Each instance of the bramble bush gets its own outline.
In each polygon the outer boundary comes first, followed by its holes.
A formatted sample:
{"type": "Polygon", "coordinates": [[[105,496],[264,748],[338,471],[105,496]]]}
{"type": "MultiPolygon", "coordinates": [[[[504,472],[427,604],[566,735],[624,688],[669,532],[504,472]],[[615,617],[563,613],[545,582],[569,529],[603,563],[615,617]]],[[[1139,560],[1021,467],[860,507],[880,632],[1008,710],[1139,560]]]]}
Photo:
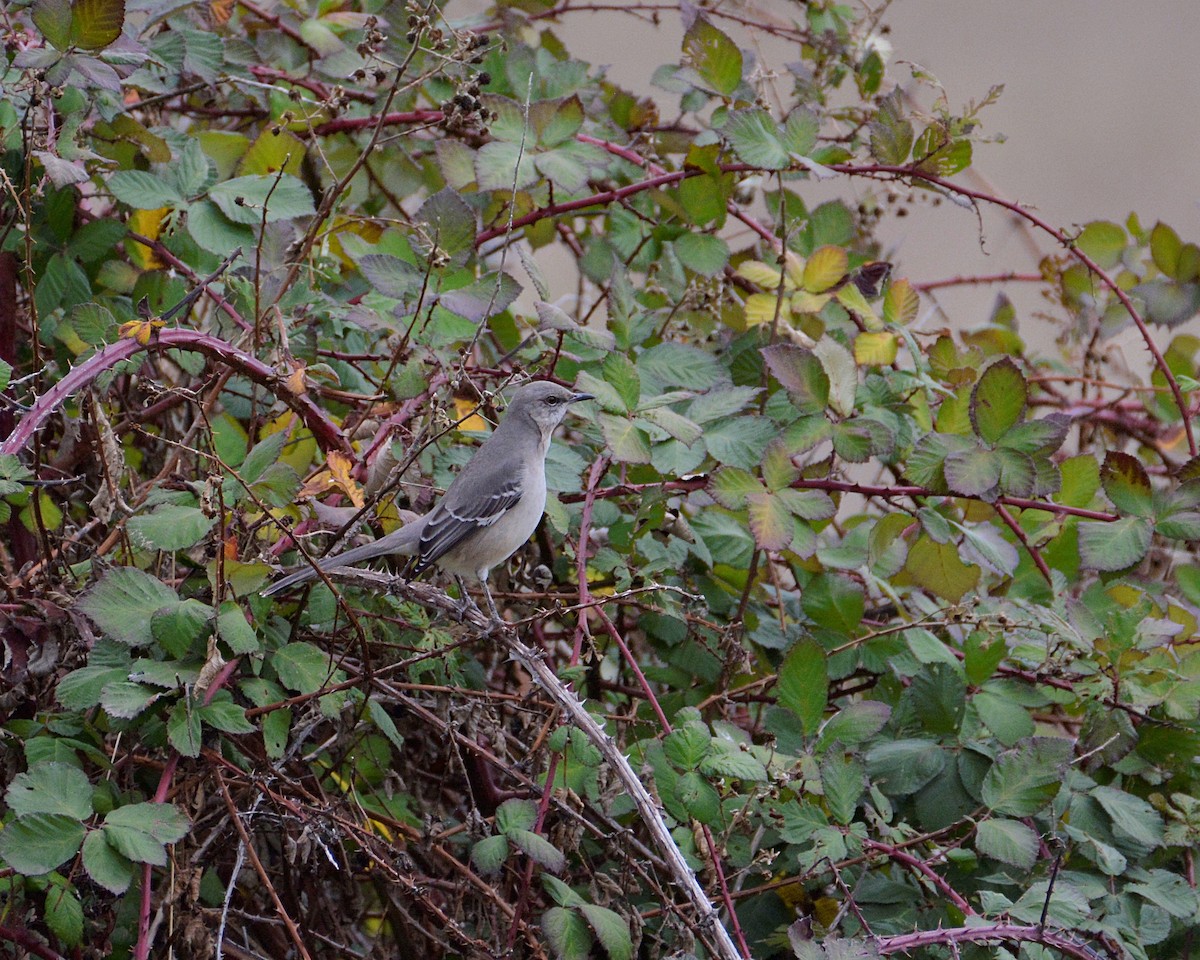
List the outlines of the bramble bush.
{"type": "Polygon", "coordinates": [[[878,18],[826,0],[777,8],[504,0],[471,22],[453,22],[433,0],[349,4],[236,0],[17,0],[4,8],[0,254],[0,615],[4,644],[0,939],[20,956],[600,956],[1077,958],[1187,956],[1197,927],[1198,797],[1200,463],[1193,426],[1199,340],[1176,329],[1200,310],[1200,247],[1137,217],[1067,230],[961,181],[997,90],[960,109],[938,88],[921,111],[896,77],[878,18]],[[269,601],[258,594],[277,572],[427,510],[502,406],[502,390],[528,375],[577,385],[597,397],[552,446],[545,523],[495,583],[511,629],[449,618],[441,588],[356,572],[269,601]],[[975,210],[1000,206],[1054,243],[1055,254],[984,277],[916,278],[881,260],[876,227],[899,209],[944,200],[975,210]],[[616,6],[638,30],[681,19],[684,35],[645,93],[621,89],[555,33],[562,22],[616,6]],[[1042,312],[1022,317],[1002,296],[987,323],[941,329],[932,291],[952,283],[1037,286],[1042,312]],[[1149,356],[1144,377],[1121,366],[1112,339],[1132,326],[1149,356]],[[1044,356],[1028,350],[1021,331],[1031,320],[1056,334],[1044,356]],[[757,37],[788,49],[787,64],[759,62],[757,37]]]}

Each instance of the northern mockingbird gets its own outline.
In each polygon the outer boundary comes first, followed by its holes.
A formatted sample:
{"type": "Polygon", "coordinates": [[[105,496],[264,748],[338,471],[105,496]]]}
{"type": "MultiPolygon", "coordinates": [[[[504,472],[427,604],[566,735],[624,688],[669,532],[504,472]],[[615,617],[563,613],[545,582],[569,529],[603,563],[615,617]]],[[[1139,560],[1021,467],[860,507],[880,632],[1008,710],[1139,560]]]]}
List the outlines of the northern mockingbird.
{"type": "MultiPolygon", "coordinates": [[[[574,403],[594,398],[592,394],[578,393],[553,383],[541,381],[528,384],[516,391],[499,426],[479,448],[430,512],[376,541],[316,561],[322,571],[341,569],[384,554],[415,556],[408,575],[415,577],[434,564],[456,577],[465,604],[470,602],[461,578],[468,576],[478,578],[493,620],[501,619],[486,582],[490,569],[504,562],[530,539],[544,513],[546,496],[545,460],[553,432],[574,403]]],[[[279,580],[261,592],[266,597],[318,576],[311,565],[279,580]]]]}

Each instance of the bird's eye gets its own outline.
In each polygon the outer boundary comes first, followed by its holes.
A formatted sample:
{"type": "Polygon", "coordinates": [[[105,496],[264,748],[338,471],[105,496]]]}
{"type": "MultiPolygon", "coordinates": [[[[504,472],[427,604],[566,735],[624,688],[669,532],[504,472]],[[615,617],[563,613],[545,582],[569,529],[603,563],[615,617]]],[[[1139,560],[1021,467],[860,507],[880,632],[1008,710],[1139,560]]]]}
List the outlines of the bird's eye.
{"type": "Polygon", "coordinates": [[[559,398],[554,396],[546,397],[544,402],[550,405],[555,405],[560,402],[559,398]]]}

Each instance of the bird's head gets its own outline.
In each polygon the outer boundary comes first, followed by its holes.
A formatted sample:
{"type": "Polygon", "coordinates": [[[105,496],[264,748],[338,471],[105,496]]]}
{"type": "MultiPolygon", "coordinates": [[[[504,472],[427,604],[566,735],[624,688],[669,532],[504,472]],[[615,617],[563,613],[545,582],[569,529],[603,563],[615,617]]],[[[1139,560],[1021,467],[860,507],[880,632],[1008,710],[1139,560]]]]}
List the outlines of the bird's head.
{"type": "Polygon", "coordinates": [[[537,381],[522,386],[513,396],[506,413],[506,418],[529,418],[544,436],[548,436],[563,419],[572,405],[577,402],[594,398],[592,394],[577,392],[549,381],[537,381]]]}

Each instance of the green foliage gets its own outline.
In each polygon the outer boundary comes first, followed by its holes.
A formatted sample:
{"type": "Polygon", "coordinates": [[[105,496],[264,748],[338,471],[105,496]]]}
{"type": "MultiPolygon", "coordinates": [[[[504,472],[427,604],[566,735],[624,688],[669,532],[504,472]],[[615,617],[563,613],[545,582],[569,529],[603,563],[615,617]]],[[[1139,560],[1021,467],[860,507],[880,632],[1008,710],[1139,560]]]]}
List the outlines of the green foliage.
{"type": "Polygon", "coordinates": [[[694,870],[724,925],[756,957],[1183,955],[1200,919],[1190,866],[1200,836],[1199,463],[1192,423],[1200,340],[1176,328],[1200,312],[1200,247],[1165,224],[1091,222],[1073,235],[1049,229],[1056,253],[1038,265],[1044,312],[1026,318],[1004,301],[982,327],[950,316],[931,334],[923,282],[884,262],[875,228],[893,198],[955,197],[993,91],[956,111],[942,89],[922,115],[908,108],[869,19],[847,5],[813,1],[756,28],[753,11],[683,7],[682,43],[655,72],[652,95],[623,89],[559,38],[557,19],[588,16],[584,6],[500,2],[470,30],[441,18],[440,5],[125,5],[118,0],[41,0],[12,5],[0,121],[9,215],[0,245],[0,346],[0,501],[7,720],[0,909],[47,953],[213,955],[216,911],[229,943],[262,955],[424,952],[433,957],[531,952],[566,958],[729,954],[707,921],[669,905],[694,870]],[[406,595],[339,581],[268,599],[258,593],[274,574],[426,511],[503,406],[503,391],[522,376],[552,377],[595,395],[549,450],[546,524],[494,583],[508,617],[578,694],[605,734],[568,724],[492,640],[406,595]],[[1154,352],[1144,379],[1116,364],[1112,338],[1130,326],[1154,352]],[[612,778],[610,746],[628,758],[661,809],[641,807],[612,778]],[[1056,326],[1052,359],[1022,341],[1028,325],[1056,326]],[[759,28],[786,40],[794,60],[765,64],[759,28]]]}

